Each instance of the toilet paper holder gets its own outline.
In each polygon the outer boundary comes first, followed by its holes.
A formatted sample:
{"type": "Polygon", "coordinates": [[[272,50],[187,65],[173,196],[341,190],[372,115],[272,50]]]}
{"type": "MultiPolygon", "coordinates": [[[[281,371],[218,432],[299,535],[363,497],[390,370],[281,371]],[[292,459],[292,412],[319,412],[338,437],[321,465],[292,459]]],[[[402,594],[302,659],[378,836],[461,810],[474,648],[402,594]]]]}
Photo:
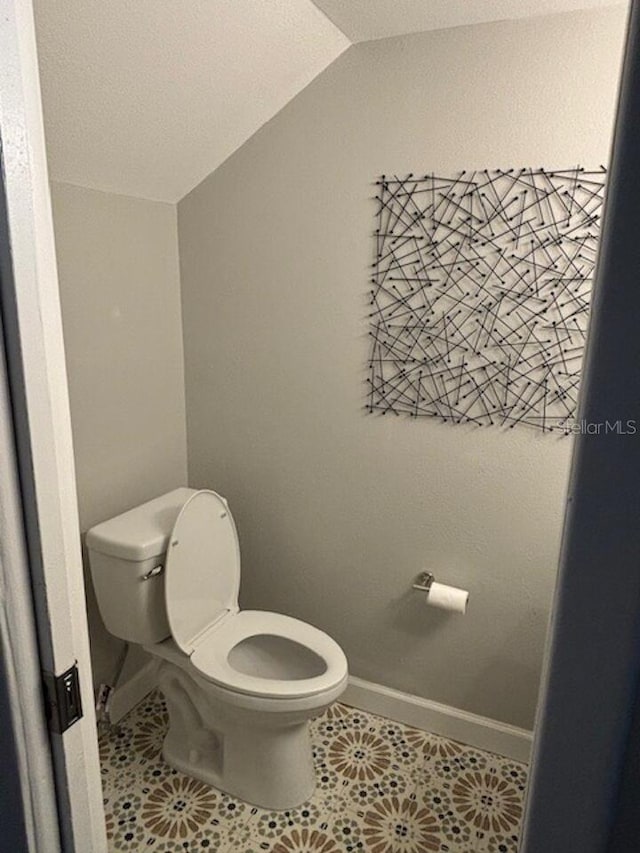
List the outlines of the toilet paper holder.
{"type": "Polygon", "coordinates": [[[412,586],[415,591],[430,593],[431,587],[435,580],[434,575],[430,572],[424,571],[417,576],[412,586]]]}

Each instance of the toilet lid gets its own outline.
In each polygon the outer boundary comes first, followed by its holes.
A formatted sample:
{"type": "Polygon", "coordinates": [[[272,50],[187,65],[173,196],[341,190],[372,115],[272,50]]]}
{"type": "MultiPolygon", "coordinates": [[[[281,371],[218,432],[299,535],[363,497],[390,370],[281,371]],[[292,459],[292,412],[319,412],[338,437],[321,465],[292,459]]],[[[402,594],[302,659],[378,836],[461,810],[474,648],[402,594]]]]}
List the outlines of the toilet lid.
{"type": "Polygon", "coordinates": [[[238,538],[234,522],[225,500],[213,491],[203,490],[195,493],[187,500],[177,518],[169,542],[165,564],[165,597],[168,619],[174,640],[183,652],[190,655],[195,647],[194,641],[224,613],[237,610],[240,575],[240,556],[238,538]]]}

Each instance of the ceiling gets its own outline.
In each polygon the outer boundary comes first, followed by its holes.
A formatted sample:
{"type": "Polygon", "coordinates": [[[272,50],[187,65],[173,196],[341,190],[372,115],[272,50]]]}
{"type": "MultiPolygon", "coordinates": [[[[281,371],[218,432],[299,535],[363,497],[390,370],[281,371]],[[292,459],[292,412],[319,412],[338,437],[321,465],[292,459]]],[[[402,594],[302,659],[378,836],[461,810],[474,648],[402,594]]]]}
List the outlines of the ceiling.
{"type": "Polygon", "coordinates": [[[353,43],[412,33],[501,20],[514,19],[608,6],[623,5],[622,0],[313,0],[353,43]]]}
{"type": "Polygon", "coordinates": [[[101,190],[176,203],[226,159],[354,42],[479,22],[619,4],[621,0],[313,0],[73,0],[34,0],[49,167],[52,179],[101,190]]]}
{"type": "Polygon", "coordinates": [[[50,176],[55,180],[156,200],[176,202],[210,173],[350,45],[348,40],[310,0],[69,0],[34,0],[50,176]]]}

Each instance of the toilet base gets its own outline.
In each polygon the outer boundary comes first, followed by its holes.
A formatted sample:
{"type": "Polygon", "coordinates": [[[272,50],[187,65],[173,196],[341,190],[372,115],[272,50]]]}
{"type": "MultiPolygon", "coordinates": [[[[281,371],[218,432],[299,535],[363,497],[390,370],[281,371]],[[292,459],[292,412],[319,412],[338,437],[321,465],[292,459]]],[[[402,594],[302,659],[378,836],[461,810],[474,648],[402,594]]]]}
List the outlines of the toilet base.
{"type": "Polygon", "coordinates": [[[159,686],[165,696],[170,723],[163,747],[163,757],[170,766],[221,791],[255,805],[272,810],[285,810],[299,805],[312,797],[316,784],[308,722],[312,715],[308,710],[297,714],[270,712],[228,706],[209,691],[206,680],[193,677],[177,666],[163,661],[159,675],[159,686]]]}

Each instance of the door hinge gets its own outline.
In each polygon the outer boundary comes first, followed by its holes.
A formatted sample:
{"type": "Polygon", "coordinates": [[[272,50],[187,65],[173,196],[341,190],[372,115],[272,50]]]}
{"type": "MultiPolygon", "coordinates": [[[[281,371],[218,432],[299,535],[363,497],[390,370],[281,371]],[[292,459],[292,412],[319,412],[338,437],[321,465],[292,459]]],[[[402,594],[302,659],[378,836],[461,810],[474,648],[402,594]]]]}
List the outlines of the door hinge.
{"type": "Polygon", "coordinates": [[[46,712],[50,729],[57,733],[63,733],[83,716],[80,692],[77,663],[62,674],[58,676],[46,671],[43,672],[45,689],[46,712]]]}

